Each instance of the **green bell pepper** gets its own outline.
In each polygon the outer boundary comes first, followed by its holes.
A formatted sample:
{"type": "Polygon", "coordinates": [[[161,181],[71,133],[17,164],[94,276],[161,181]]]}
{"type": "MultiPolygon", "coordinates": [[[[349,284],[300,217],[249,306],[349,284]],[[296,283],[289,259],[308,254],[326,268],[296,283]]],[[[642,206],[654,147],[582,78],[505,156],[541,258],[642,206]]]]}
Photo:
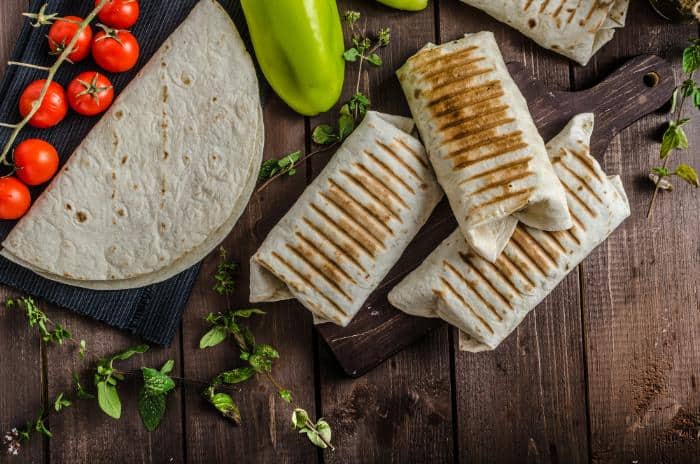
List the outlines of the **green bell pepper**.
{"type": "Polygon", "coordinates": [[[410,11],[418,11],[422,10],[426,8],[428,4],[428,0],[377,0],[378,2],[388,6],[394,8],[401,10],[410,11]]]}
{"type": "Polygon", "coordinates": [[[343,87],[345,63],[342,56],[344,51],[344,37],[336,0],[240,0],[249,29],[258,62],[268,82],[280,97],[295,111],[306,116],[312,116],[330,109],[339,99],[343,87]]]}

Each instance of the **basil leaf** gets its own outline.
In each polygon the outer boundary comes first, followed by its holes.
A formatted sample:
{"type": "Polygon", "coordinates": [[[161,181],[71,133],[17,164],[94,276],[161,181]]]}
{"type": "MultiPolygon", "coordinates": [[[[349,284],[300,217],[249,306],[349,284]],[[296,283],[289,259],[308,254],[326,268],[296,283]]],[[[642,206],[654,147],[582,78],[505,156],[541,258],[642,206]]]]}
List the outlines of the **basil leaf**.
{"type": "Polygon", "coordinates": [[[217,377],[217,380],[227,384],[234,384],[243,382],[249,379],[256,374],[256,370],[251,367],[243,367],[220,373],[217,377]]]}
{"type": "Polygon", "coordinates": [[[691,185],[695,187],[700,187],[698,176],[698,174],[695,169],[690,166],[686,164],[680,164],[675,170],[674,174],[684,180],[691,185]]]}
{"type": "Polygon", "coordinates": [[[149,345],[142,344],[129,349],[116,355],[112,356],[111,360],[127,360],[135,355],[144,353],[149,350],[149,345]]]}
{"type": "Polygon", "coordinates": [[[104,381],[97,382],[97,391],[98,403],[102,411],[109,416],[115,419],[119,419],[121,415],[121,402],[117,390],[115,386],[104,381]]]}
{"type": "Polygon", "coordinates": [[[206,333],[201,339],[199,345],[199,349],[204,349],[215,346],[225,341],[228,336],[228,331],[225,327],[219,326],[215,326],[206,333]]]}
{"type": "Polygon", "coordinates": [[[138,403],[138,412],[145,427],[150,433],[157,429],[165,414],[166,408],[166,398],[165,394],[156,394],[150,393],[145,387],[139,392],[138,403]]]}

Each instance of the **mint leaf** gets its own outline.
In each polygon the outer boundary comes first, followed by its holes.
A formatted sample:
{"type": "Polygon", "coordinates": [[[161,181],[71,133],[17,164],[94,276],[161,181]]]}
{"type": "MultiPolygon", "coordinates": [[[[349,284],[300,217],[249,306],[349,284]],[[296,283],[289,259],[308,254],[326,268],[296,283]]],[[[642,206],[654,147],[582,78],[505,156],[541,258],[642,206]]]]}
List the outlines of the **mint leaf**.
{"type": "Polygon", "coordinates": [[[218,375],[216,380],[228,384],[234,384],[243,382],[249,379],[256,374],[256,370],[251,367],[241,367],[243,368],[238,368],[228,371],[223,372],[218,375]]]}
{"type": "Polygon", "coordinates": [[[308,422],[310,421],[308,413],[303,409],[297,408],[293,410],[292,419],[292,423],[293,427],[297,429],[301,429],[305,427],[308,422]]]}
{"type": "Polygon", "coordinates": [[[690,166],[686,164],[681,164],[675,169],[674,174],[684,180],[691,185],[695,187],[699,187],[700,185],[699,183],[698,174],[695,169],[690,166]]]}
{"type": "Polygon", "coordinates": [[[670,123],[663,136],[660,154],[661,159],[665,159],[673,149],[683,149],[688,148],[688,140],[682,126],[686,121],[679,121],[678,123],[672,122],[670,123]]]}
{"type": "Polygon", "coordinates": [[[228,336],[228,331],[225,327],[219,326],[215,326],[208,331],[201,339],[199,345],[199,349],[204,349],[215,346],[225,341],[228,336]]]}
{"type": "Polygon", "coordinates": [[[309,440],[316,446],[323,449],[327,448],[328,445],[325,443],[330,443],[331,437],[331,430],[329,424],[321,418],[315,425],[317,432],[309,429],[305,432],[309,440]]]}
{"type": "Polygon", "coordinates": [[[105,381],[97,382],[97,391],[98,403],[102,411],[109,416],[115,419],[119,419],[121,416],[121,402],[117,390],[115,386],[105,381]]]}
{"type": "Polygon", "coordinates": [[[173,371],[174,365],[174,360],[169,360],[160,368],[160,373],[164,374],[168,374],[173,371]]]}
{"type": "Polygon", "coordinates": [[[166,394],[175,388],[175,383],[170,377],[153,368],[144,367],[142,370],[144,381],[144,385],[143,389],[147,391],[149,394],[160,395],[166,394]]]}
{"type": "Polygon", "coordinates": [[[259,173],[258,180],[261,181],[265,180],[275,175],[277,171],[277,159],[269,159],[264,161],[262,165],[259,173]]]}
{"type": "Polygon", "coordinates": [[[690,74],[697,70],[700,65],[700,45],[691,45],[684,50],[682,59],[682,63],[683,73],[690,74]]]}
{"type": "Polygon", "coordinates": [[[150,349],[148,345],[142,344],[126,350],[111,357],[111,360],[127,360],[137,354],[141,354],[146,352],[150,349]]]}
{"type": "Polygon", "coordinates": [[[339,136],[335,132],[332,126],[325,124],[323,124],[316,127],[312,133],[312,140],[317,144],[321,145],[325,145],[333,143],[339,140],[339,136]]]}
{"type": "Polygon", "coordinates": [[[212,386],[207,390],[208,400],[222,415],[235,423],[235,424],[240,425],[241,421],[240,411],[230,395],[223,393],[214,393],[212,386]]]}
{"type": "Polygon", "coordinates": [[[139,392],[138,403],[138,412],[145,427],[150,433],[157,429],[165,414],[166,410],[166,394],[155,394],[151,393],[145,388],[139,392]]]}

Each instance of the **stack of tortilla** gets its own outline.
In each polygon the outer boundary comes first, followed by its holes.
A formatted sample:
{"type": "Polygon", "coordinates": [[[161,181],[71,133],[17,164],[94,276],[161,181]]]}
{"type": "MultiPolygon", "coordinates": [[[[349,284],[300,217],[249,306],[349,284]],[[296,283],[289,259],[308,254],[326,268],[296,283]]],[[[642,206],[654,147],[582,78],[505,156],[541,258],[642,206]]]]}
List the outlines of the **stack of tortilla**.
{"type": "Polygon", "coordinates": [[[111,290],[138,287],[165,280],[200,261],[226,237],[243,211],[254,189],[262,156],[264,131],[257,79],[252,60],[229,16],[215,0],[201,0],[179,27],[165,42],[83,141],[57,176],[4,241],[1,255],[50,279],[80,287],[111,290]]]}

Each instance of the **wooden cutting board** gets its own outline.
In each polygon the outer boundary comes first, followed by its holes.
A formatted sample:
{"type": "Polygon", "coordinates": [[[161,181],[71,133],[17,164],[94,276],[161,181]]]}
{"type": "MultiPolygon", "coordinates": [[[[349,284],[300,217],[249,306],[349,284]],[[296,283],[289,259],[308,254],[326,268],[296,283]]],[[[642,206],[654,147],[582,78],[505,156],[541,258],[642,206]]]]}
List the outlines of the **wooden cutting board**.
{"type": "MultiPolygon", "coordinates": [[[[656,55],[643,55],[630,60],[601,83],[591,89],[575,92],[548,90],[519,63],[509,63],[508,67],[526,99],[538,129],[546,141],[556,135],[574,115],[585,112],[594,112],[595,126],[591,147],[594,157],[601,159],[613,137],[637,120],[663,106],[670,98],[675,87],[674,76],[670,64],[656,55]]],[[[409,316],[393,308],[387,300],[387,294],[402,278],[416,268],[457,225],[446,201],[443,201],[375,292],[370,296],[361,310],[345,329],[330,323],[319,325],[318,330],[347,374],[354,377],[360,376],[405,347],[425,336],[428,332],[444,323],[439,319],[431,319],[409,316]]]]}

